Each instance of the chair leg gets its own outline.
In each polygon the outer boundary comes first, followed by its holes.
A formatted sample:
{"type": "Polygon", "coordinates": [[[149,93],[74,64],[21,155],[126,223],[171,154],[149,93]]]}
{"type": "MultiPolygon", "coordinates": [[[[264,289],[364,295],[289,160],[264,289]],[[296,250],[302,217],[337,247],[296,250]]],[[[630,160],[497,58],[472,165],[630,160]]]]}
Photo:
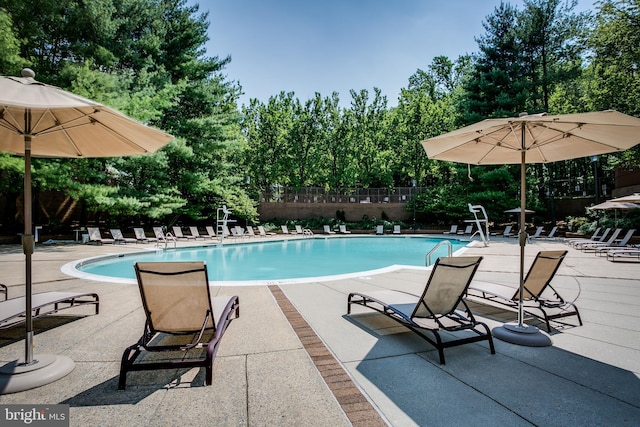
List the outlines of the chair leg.
{"type": "Polygon", "coordinates": [[[118,390],[125,390],[126,384],[126,376],[130,366],[131,366],[140,353],[140,349],[138,344],[129,347],[124,351],[121,362],[120,375],[119,377],[118,390]],[[134,352],[133,356],[130,356],[132,352],[134,352]]]}

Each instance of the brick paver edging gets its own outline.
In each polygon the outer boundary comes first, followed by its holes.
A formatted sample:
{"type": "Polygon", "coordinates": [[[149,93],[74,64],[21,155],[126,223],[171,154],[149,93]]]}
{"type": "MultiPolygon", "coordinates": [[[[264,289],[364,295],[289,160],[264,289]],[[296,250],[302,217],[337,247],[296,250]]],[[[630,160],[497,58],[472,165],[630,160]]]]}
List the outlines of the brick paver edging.
{"type": "Polygon", "coordinates": [[[309,325],[278,286],[270,285],[269,289],[300,340],[324,380],[354,427],[366,427],[387,426],[387,424],[355,385],[349,376],[309,325]]]}

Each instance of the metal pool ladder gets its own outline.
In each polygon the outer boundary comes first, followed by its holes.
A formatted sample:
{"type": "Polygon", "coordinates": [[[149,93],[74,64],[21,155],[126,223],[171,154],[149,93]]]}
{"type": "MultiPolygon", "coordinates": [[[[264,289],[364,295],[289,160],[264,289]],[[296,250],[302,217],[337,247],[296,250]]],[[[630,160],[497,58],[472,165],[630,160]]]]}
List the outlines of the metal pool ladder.
{"type": "Polygon", "coordinates": [[[431,257],[434,252],[441,246],[443,245],[447,245],[448,249],[448,256],[451,257],[453,251],[453,247],[450,241],[446,240],[442,240],[444,241],[441,241],[429,251],[425,258],[425,266],[429,266],[432,264],[431,261],[431,257]]]}

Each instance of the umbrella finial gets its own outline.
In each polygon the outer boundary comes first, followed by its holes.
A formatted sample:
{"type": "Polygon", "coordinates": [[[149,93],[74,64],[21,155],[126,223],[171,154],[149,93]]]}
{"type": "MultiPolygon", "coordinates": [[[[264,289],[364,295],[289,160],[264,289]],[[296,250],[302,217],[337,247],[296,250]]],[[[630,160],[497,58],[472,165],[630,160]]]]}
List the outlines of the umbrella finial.
{"type": "Polygon", "coordinates": [[[21,70],[21,76],[27,78],[35,78],[35,72],[29,68],[25,68],[21,70]]]}

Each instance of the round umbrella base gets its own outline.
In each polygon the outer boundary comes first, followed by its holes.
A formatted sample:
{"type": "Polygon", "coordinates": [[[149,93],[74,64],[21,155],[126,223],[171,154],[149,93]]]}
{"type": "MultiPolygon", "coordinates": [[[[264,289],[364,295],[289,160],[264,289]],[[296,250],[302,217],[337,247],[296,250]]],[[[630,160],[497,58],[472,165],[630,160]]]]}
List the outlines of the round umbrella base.
{"type": "Polygon", "coordinates": [[[517,324],[505,324],[502,326],[493,328],[492,333],[494,337],[503,341],[518,345],[534,347],[552,346],[551,338],[536,327],[524,324],[521,326],[517,324]]]}
{"type": "Polygon", "coordinates": [[[31,389],[45,385],[58,380],[70,373],[75,367],[74,363],[69,357],[46,354],[42,354],[33,356],[33,362],[29,364],[24,364],[24,359],[10,362],[0,368],[0,394],[5,394],[14,393],[31,389]]]}

